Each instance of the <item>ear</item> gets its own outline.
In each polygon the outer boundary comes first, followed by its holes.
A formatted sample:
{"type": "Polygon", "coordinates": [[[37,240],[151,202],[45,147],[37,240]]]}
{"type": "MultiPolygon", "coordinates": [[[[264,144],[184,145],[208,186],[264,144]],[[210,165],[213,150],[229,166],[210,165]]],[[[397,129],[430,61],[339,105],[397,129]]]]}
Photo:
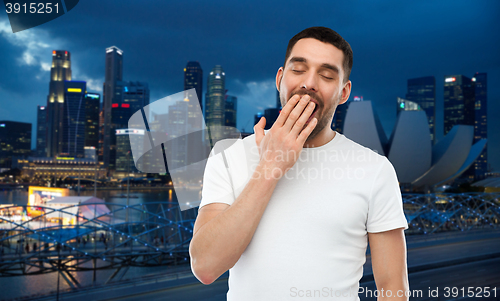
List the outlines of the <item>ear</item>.
{"type": "Polygon", "coordinates": [[[280,67],[277,72],[276,79],[276,87],[279,93],[280,89],[280,85],[283,75],[283,67],[280,67]]]}
{"type": "Polygon", "coordinates": [[[340,101],[338,105],[343,104],[348,100],[350,95],[352,86],[352,83],[349,79],[348,82],[344,84],[342,91],[342,96],[340,101]]]}

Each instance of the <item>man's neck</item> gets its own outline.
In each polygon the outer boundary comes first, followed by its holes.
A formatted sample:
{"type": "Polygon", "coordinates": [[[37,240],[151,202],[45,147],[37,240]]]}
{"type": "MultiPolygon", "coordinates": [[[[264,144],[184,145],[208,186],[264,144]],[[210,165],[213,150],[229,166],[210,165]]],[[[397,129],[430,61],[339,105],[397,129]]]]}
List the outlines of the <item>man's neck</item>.
{"type": "Polygon", "coordinates": [[[319,147],[326,144],[332,140],[335,137],[336,133],[335,131],[328,127],[327,127],[316,135],[314,138],[306,140],[303,147],[306,148],[312,148],[319,147]]]}

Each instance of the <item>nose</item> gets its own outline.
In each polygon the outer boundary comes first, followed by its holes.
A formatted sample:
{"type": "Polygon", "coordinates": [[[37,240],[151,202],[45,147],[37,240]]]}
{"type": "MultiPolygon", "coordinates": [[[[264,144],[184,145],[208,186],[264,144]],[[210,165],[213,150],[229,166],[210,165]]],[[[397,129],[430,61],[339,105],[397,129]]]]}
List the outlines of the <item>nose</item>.
{"type": "Polygon", "coordinates": [[[314,72],[309,72],[304,78],[300,87],[302,88],[300,89],[310,90],[316,92],[318,91],[317,80],[318,80],[316,74],[312,73],[314,72]]]}

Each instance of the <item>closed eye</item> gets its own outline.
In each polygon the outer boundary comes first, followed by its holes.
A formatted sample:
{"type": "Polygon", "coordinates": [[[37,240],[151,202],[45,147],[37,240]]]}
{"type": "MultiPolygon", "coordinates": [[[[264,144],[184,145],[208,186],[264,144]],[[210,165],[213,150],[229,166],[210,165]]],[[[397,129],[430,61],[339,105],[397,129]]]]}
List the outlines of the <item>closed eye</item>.
{"type": "Polygon", "coordinates": [[[322,77],[328,80],[332,80],[333,78],[322,75],[321,74],[322,77]]]}
{"type": "Polygon", "coordinates": [[[306,71],[298,70],[291,70],[296,73],[302,73],[306,71]]]}

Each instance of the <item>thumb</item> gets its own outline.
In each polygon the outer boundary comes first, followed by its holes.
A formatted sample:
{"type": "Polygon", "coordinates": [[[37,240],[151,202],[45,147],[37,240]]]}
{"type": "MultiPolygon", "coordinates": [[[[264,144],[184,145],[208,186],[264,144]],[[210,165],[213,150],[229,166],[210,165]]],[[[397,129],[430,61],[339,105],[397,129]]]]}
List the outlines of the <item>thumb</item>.
{"type": "Polygon", "coordinates": [[[254,130],[256,139],[257,146],[260,146],[260,143],[263,138],[265,135],[264,129],[266,124],[266,120],[265,117],[261,117],[261,118],[258,123],[254,126],[254,130]]]}

